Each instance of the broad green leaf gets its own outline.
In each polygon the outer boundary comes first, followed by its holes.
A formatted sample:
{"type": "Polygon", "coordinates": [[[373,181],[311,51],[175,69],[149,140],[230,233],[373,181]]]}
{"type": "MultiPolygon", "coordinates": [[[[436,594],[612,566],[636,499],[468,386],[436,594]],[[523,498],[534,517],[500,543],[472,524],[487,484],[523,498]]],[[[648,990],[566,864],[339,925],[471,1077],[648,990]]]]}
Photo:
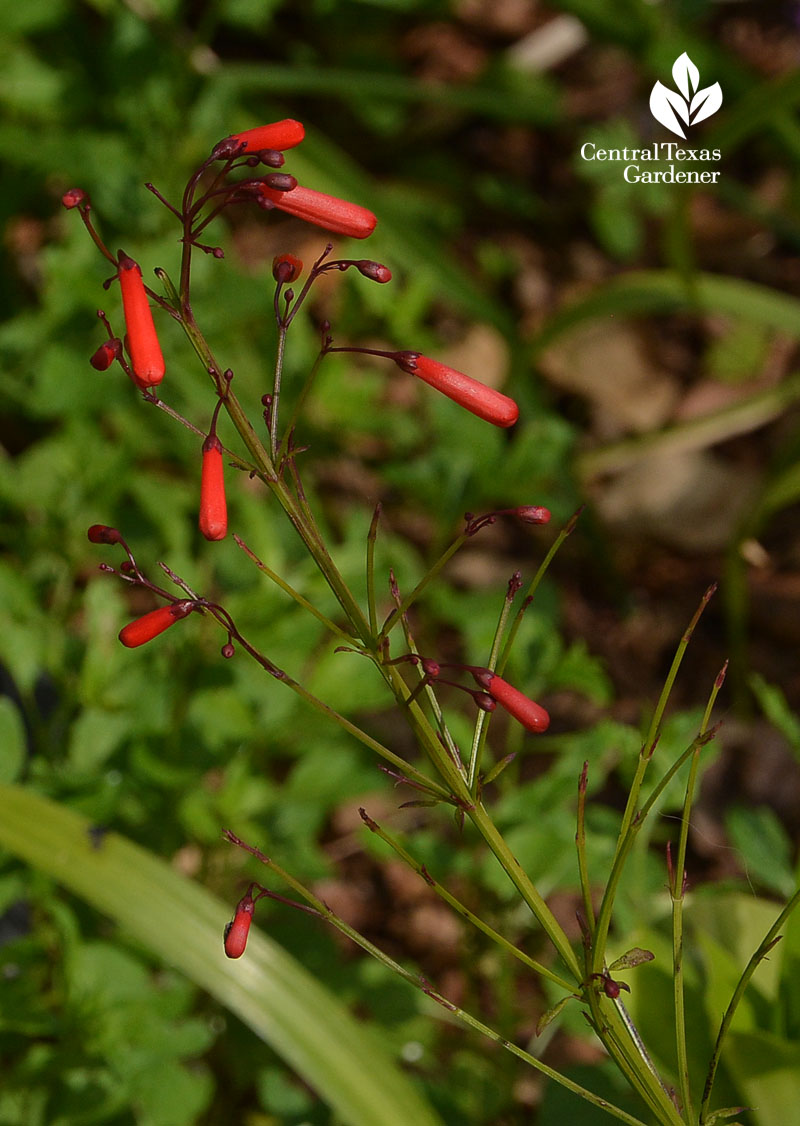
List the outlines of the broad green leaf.
{"type": "Polygon", "coordinates": [[[731,1033],[727,1047],[730,1066],[750,1105],[758,1108],[758,1126],[786,1126],[796,1119],[800,1095],[800,1046],[768,1032],[731,1033]]]}
{"type": "Polygon", "coordinates": [[[231,913],[230,907],[182,876],[162,860],[114,832],[106,834],[96,848],[89,836],[89,822],[69,809],[21,787],[0,785],[0,844],[25,862],[43,871],[113,919],[160,959],[172,964],[238,1016],[308,1082],[344,1121],[353,1126],[436,1126],[440,1119],[424,1104],[373,1034],[361,1027],[337,1001],[283,949],[257,930],[251,934],[246,955],[241,961],[229,961],[222,950],[222,933],[231,913]]]}

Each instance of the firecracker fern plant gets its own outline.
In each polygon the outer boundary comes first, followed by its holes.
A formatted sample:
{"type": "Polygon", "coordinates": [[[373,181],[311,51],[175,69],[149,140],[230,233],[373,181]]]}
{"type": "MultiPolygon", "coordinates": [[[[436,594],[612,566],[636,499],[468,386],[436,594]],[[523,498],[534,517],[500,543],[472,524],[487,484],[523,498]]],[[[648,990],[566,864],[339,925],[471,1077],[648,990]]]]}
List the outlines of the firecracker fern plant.
{"type": "Polygon", "coordinates": [[[224,250],[205,241],[210,224],[228,208],[241,205],[281,211],[343,237],[365,239],[377,223],[368,209],[304,187],[282,169],[285,152],[304,140],[301,123],[285,120],[224,138],[188,180],[181,202],[174,204],[147,185],[181,225],[182,254],[176,282],[162,269],[155,270],[160,292],[146,285],[140,266],[125,251],[110,252],[96,228],[88,195],[78,188],[64,194],[64,206],[77,212],[114,273],[108,284],[119,282],[126,332],[124,341],[101,312],[107,335],[90,360],[99,371],[118,365],[144,400],[198,434],[201,462],[198,502],[198,529],[209,542],[228,535],[226,480],[232,468],[261,482],[284,512],[335,597],[340,612],[335,619],[321,611],[257,556],[241,535],[233,535],[246,558],[327,628],[339,649],[360,655],[376,668],[421,751],[413,762],[348,719],[257,648],[222,603],[199,594],[163,563],[158,583],[145,571],[119,529],[94,524],[87,533],[93,543],[120,549],[122,560],[101,562],[100,569],[151,595],[155,608],[122,627],[118,638],[127,647],[139,647],[191,616],[209,618],[223,631],[222,657],[232,659],[241,649],[267,673],[378,755],[388,776],[412,789],[414,804],[451,807],[459,824],[471,823],[550,942],[554,958],[537,961],[459,900],[365,809],[361,818],[446,904],[561,997],[539,1022],[539,1033],[569,1004],[581,1006],[594,1032],[643,1104],[642,1119],[580,1086],[445,997],[434,984],[403,967],[350,926],[255,842],[240,839],[231,828],[225,838],[265,866],[264,884],[253,879],[224,935],[225,953],[234,960],[243,956],[258,899],[267,898],[321,917],[469,1027],[482,1033],[546,1076],[630,1126],[709,1123],[734,1116],[739,1108],[712,1109],[713,1085],[724,1037],[748,979],[777,939],[798,895],[791,900],[751,960],[722,1020],[711,1060],[688,1059],[682,953],[685,864],[690,813],[701,751],[715,735],[710,713],[725,676],[723,669],[713,684],[700,728],[682,754],[665,766],[657,754],[662,718],[691,634],[713,590],[706,592],[679,645],[636,762],[610,868],[598,900],[599,873],[588,871],[585,822],[588,763],[577,780],[577,858],[583,939],[577,950],[500,832],[483,793],[508,762],[490,764],[487,750],[492,714],[498,705],[534,738],[550,725],[547,711],[503,678],[508,658],[523,617],[556,552],[574,527],[577,513],[558,534],[527,586],[516,572],[500,600],[494,643],[480,664],[458,665],[417,649],[408,612],[462,545],[503,516],[538,526],[549,522],[550,512],[535,504],[466,517],[463,531],[409,592],[389,574],[389,611],[382,610],[382,580],[376,572],[375,547],[380,530],[380,505],[374,512],[366,543],[366,602],[362,604],[344,580],[311,508],[298,465],[298,427],[321,364],[331,352],[365,353],[388,360],[493,426],[512,427],[520,413],[513,399],[444,364],[410,349],[391,351],[335,343],[328,323],[321,324],[319,356],[287,412],[281,390],[287,334],[316,281],[325,274],[353,270],[381,286],[391,281],[390,269],[370,259],[335,258],[328,243],[308,271],[293,253],[279,254],[273,264],[278,342],[272,387],[263,395],[255,423],[237,396],[235,373],[218,359],[194,317],[191,296],[193,254],[200,252],[222,259],[224,250]],[[676,848],[667,851],[674,944],[675,1089],[661,1077],[620,997],[630,986],[617,976],[653,958],[637,946],[613,957],[608,947],[621,877],[642,828],[668,784],[683,766],[689,770],[676,848]],[[160,395],[166,369],[152,308],[181,325],[211,382],[215,399],[204,428],[180,416],[160,395]],[[471,745],[459,746],[451,734],[436,689],[452,684],[469,694],[477,710],[471,745]],[[216,432],[220,412],[225,410],[241,440],[238,450],[224,448],[216,432]],[[699,1067],[706,1073],[700,1103],[693,1096],[699,1067]]]}

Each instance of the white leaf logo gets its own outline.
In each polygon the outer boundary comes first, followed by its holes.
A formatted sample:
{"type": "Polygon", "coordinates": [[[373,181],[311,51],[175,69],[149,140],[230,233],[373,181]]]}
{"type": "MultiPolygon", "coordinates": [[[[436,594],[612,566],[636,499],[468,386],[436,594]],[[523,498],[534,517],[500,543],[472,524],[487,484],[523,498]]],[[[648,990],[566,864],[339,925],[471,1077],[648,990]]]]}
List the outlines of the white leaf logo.
{"type": "Polygon", "coordinates": [[[687,139],[682,123],[693,125],[713,115],[722,105],[722,91],[718,82],[699,91],[699,71],[685,51],[674,63],[671,73],[679,91],[673,90],[658,81],[653,86],[650,97],[650,110],[656,120],[681,138],[687,139]]]}

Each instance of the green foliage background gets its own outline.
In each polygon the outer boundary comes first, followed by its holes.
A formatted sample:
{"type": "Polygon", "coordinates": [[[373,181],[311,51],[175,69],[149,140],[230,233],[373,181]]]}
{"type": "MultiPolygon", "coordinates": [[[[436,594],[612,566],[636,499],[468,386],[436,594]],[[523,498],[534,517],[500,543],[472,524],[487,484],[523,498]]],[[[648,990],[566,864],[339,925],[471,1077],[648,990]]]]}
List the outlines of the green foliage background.
{"type": "MultiPolygon", "coordinates": [[[[572,173],[565,187],[490,160],[480,167],[464,135],[502,140],[533,131],[551,151],[575,153],[585,138],[625,136],[626,120],[590,124],[571,113],[565,80],[513,66],[501,32],[471,28],[485,55],[469,78],[425,78],[404,46],[414,28],[461,28],[464,10],[443,0],[208,0],[0,2],[0,206],[4,233],[0,338],[0,528],[6,548],[0,564],[0,779],[126,837],[232,906],[252,870],[219,839],[224,825],[263,845],[306,882],[336,876],[325,846],[332,811],[366,794],[385,803],[387,788],[369,756],[243,658],[223,663],[209,622],[191,621],[142,652],[124,652],[115,637],[126,618],[151,607],[96,570],[102,554],[84,536],[95,521],[119,526],[149,567],[161,558],[196,589],[221,598],[255,643],[343,712],[386,727],[385,700],[354,657],[335,655],[321,628],[251,568],[233,542],[200,545],[196,527],[198,440],[143,403],[116,376],[93,373],[86,360],[100,340],[98,305],[120,324],[118,299],[80,223],[59,207],[65,188],[85,187],[109,245],[172,271],[178,258],[174,223],[142,183],[173,199],[214,142],[233,131],[289,115],[305,121],[308,139],[286,164],[303,182],[372,207],[381,221],[366,253],[391,265],[397,282],[386,289],[346,276],[329,305],[338,338],[435,351],[480,323],[504,340],[523,421],[510,440],[431,395],[404,406],[402,388],[378,368],[329,359],[304,424],[319,498],[343,574],[362,592],[365,532],[377,498],[390,512],[377,549],[381,574],[391,566],[406,590],[458,529],[462,512],[526,503],[548,504],[560,524],[580,502],[580,419],[567,420],[535,372],[544,343],[594,317],[720,311],[751,328],[748,347],[769,332],[800,335],[800,304],[768,283],[715,277],[694,257],[685,198],[672,212],[660,192],[637,195],[572,173]],[[531,331],[516,323],[509,294],[518,263],[504,235],[547,231],[554,247],[579,224],[585,241],[612,263],[616,279],[531,331]]],[[[278,1036],[267,1047],[181,968],[179,935],[201,925],[182,899],[160,935],[146,939],[43,859],[8,838],[0,869],[0,955],[5,981],[0,998],[0,1123],[6,1126],[334,1123],[345,1113],[287,1069],[278,1036]]],[[[730,156],[725,203],[752,219],[787,254],[797,254],[798,73],[761,80],[715,41],[713,4],[572,1],[551,6],[584,22],[587,66],[610,50],[636,60],[643,91],[686,49],[724,84],[727,104],[709,138],[730,156]],[[786,180],[785,205],[765,207],[753,189],[754,169],[778,167],[786,180]]],[[[591,719],[546,743],[548,772],[514,763],[498,786],[497,817],[516,853],[547,894],[574,886],[572,803],[581,762],[590,758],[594,793],[621,776],[637,743],[636,721],[602,717],[615,696],[610,676],[584,645],[561,636],[558,586],[544,588],[519,643],[512,671],[527,692],[567,693],[591,719]]],[[[517,1065],[450,1029],[380,968],[343,953],[326,931],[287,910],[268,912],[268,931],[373,1030],[446,1123],[531,1122],[517,1065]]],[[[269,260],[278,249],[266,218],[242,215],[217,233],[228,258],[197,261],[194,313],[220,357],[235,371],[239,397],[257,404],[270,379],[273,338],[269,260]]],[[[446,579],[420,615],[421,637],[479,660],[490,642],[505,581],[520,560],[532,573],[547,541],[536,534],[503,540],[485,584],[446,579]]],[[[798,503],[797,428],[789,414],[752,513],[727,556],[728,638],[746,682],[747,588],[738,546],[798,503]]],[[[475,846],[437,813],[413,832],[413,852],[443,879],[460,880],[498,925],[524,931],[503,882],[475,846]]],[[[263,495],[237,480],[230,487],[231,522],[258,555],[327,613],[331,596],[263,495]]],[[[796,858],[784,828],[766,812],[740,810],[730,829],[762,891],[786,893],[796,858]]],[[[468,938],[461,966],[474,1007],[488,991],[498,1027],[530,1029],[507,965],[468,938]]],[[[170,403],[202,428],[210,412],[209,387],[177,329],[163,326],[170,403]]],[[[655,944],[663,908],[661,862],[646,853],[622,904],[621,928],[655,944]]],[[[784,1085],[797,1057],[797,999],[773,986],[741,1035],[780,1045],[784,1085]]],[[[770,1091],[741,1038],[729,1096],[762,1105],[758,1126],[770,1126],[770,1091]]],[[[317,350],[311,319],[293,329],[287,368],[290,395],[317,350]]],[[[607,860],[614,824],[609,793],[591,809],[593,864],[607,860]]],[[[579,556],[593,582],[610,562],[602,531],[590,518],[579,556]]],[[[756,697],[771,721],[797,739],[783,690],[758,681],[756,697]]],[[[661,747],[682,749],[697,713],[673,717],[661,747]]],[[[564,1122],[559,1096],[547,1092],[536,1122],[564,1122]]],[[[797,400],[796,379],[770,402],[779,414],[797,400]]],[[[506,730],[496,755],[524,748],[519,732],[506,730]]],[[[595,1112],[570,1104],[571,1122],[593,1123],[595,1112]]],[[[379,847],[358,840],[382,864],[379,847]]]]}

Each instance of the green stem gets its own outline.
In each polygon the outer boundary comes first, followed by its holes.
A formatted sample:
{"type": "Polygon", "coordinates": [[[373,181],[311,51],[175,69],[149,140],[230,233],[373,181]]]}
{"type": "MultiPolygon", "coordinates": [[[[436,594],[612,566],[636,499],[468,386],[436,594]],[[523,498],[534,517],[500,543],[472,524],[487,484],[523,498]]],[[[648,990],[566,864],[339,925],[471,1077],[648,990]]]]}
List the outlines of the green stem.
{"type": "Polygon", "coordinates": [[[238,535],[234,534],[233,539],[257,567],[263,573],[299,605],[313,616],[332,633],[351,646],[355,640],[351,634],[344,630],[320,611],[302,595],[258,557],[238,535]]]}
{"type": "Polygon", "coordinates": [[[384,624],[378,637],[378,643],[383,641],[401,618],[447,563],[466,541],[469,537],[462,533],[453,542],[426,573],[411,593],[403,598],[400,604],[391,613],[384,624]]]}
{"type": "Polygon", "coordinates": [[[475,914],[432,877],[426,866],[418,862],[401,844],[382,829],[373,819],[368,817],[364,810],[360,810],[362,818],[369,829],[382,840],[414,871],[423,879],[439,898],[504,950],[539,975],[546,978],[570,993],[574,991],[574,985],[544,965],[531,958],[515,945],[475,914]]]}
{"type": "MultiPolygon", "coordinates": [[[[367,619],[337,569],[304,505],[293,497],[277,473],[272,458],[257,435],[230,385],[226,383],[224,403],[228,415],[247,448],[259,476],[271,490],[304,543],[357,634],[365,643],[371,641],[371,633],[367,619]]],[[[184,312],[181,323],[199,358],[219,389],[222,378],[221,369],[191,314],[184,312]]]]}
{"type": "Polygon", "coordinates": [[[271,451],[274,464],[278,464],[278,416],[285,351],[287,328],[283,322],[279,321],[278,328],[278,336],[273,386],[273,394],[269,410],[271,451]]]}
{"type": "Polygon", "coordinates": [[[429,983],[400,964],[350,926],[324,902],[256,847],[246,844],[227,829],[224,834],[229,841],[253,855],[301,898],[323,919],[332,925],[359,947],[404,980],[444,1008],[463,1023],[504,1048],[545,1076],[630,1126],[647,1126],[644,1122],[569,1079],[537,1058],[501,1036],[497,1032],[451,1002],[431,987],[429,983]]]}
{"type": "Polygon", "coordinates": [[[547,571],[555,556],[565,541],[575,528],[583,507],[582,505],[568,520],[545,556],[527,590],[522,603],[513,622],[501,656],[497,665],[497,672],[501,676],[506,665],[524,615],[547,571]]]}
{"type": "Polygon", "coordinates": [[[468,811],[468,815],[545,932],[573,977],[576,984],[581,983],[583,975],[579,962],[564,931],[531,880],[524,871],[482,804],[478,802],[468,811]]]}
{"type": "Polygon", "coordinates": [[[628,855],[632,841],[631,832],[645,774],[654,752],[664,711],[689,642],[699,619],[716,588],[714,583],[705,593],[678,646],[658,702],[646,737],[640,751],[636,770],[623,815],[612,865],[612,876],[607,885],[598,916],[594,939],[592,972],[597,973],[601,972],[605,963],[605,950],[615,897],[621,875],[623,855],[628,855]]]}
{"type": "MultiPolygon", "coordinates": [[[[467,769],[467,780],[471,793],[477,797],[480,780],[480,770],[485,743],[489,725],[490,713],[480,710],[476,721],[471,751],[467,769]]],[[[504,599],[486,667],[495,672],[502,639],[510,612],[513,596],[511,583],[508,592],[504,599]]],[[[511,582],[518,581],[518,571],[511,582]]]]}
{"type": "Polygon", "coordinates": [[[722,1019],[710,1062],[702,1099],[699,1120],[700,1126],[708,1120],[710,1099],[720,1058],[722,1046],[738,1006],[757,967],[766,957],[782,936],[778,933],[794,910],[800,905],[800,889],[798,889],[781,912],[750,959],[738,983],[722,1019]]]}
{"type": "Polygon", "coordinates": [[[591,888],[589,878],[586,851],[585,815],[588,762],[584,762],[579,782],[578,793],[576,843],[579,877],[583,902],[584,916],[589,933],[593,933],[595,924],[595,918],[591,895],[591,888]]]}
{"type": "Polygon", "coordinates": [[[297,421],[318,374],[322,361],[326,355],[325,351],[320,351],[316,358],[307,378],[295,401],[290,418],[275,459],[275,465],[281,465],[287,455],[290,441],[296,427],[297,421]]]}
{"type": "Polygon", "coordinates": [[[700,753],[699,745],[692,756],[684,803],[676,865],[673,870],[670,891],[672,906],[673,988],[678,1084],[682,1106],[688,1120],[693,1120],[694,1113],[691,1095],[686,1027],[685,994],[683,967],[683,907],[685,895],[684,877],[689,820],[693,796],[698,773],[700,753]]]}
{"type": "MultiPolygon", "coordinates": [[[[692,756],[682,814],[676,862],[673,870],[670,891],[672,902],[673,983],[678,1083],[683,1111],[688,1121],[695,1119],[691,1092],[686,1028],[685,989],[683,969],[683,909],[685,897],[685,877],[688,836],[693,799],[698,775],[700,755],[703,744],[699,742],[692,756]]],[[[698,734],[700,738],[705,736],[713,707],[724,680],[727,663],[715,680],[706,707],[698,734]]]]}
{"type": "Polygon", "coordinates": [[[367,537],[366,570],[367,600],[370,629],[373,636],[377,635],[377,615],[375,591],[375,573],[374,556],[378,525],[382,507],[379,501],[375,508],[367,537]]]}

